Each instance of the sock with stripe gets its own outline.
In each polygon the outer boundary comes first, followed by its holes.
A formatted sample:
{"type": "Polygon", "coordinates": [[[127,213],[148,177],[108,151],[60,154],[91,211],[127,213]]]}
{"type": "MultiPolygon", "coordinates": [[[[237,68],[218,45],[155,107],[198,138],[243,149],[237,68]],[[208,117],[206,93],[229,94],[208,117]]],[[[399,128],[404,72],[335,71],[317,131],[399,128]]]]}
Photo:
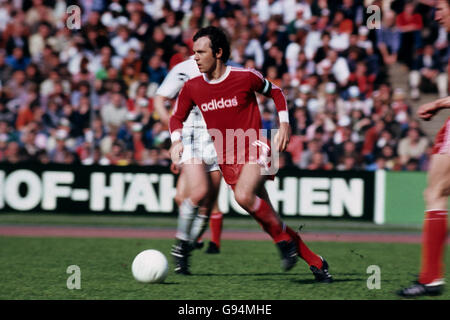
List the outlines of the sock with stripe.
{"type": "Polygon", "coordinates": [[[443,256],[447,233],[447,222],[448,210],[427,210],[425,213],[422,241],[422,260],[421,269],[419,277],[419,282],[423,284],[428,284],[443,278],[443,256]]]}

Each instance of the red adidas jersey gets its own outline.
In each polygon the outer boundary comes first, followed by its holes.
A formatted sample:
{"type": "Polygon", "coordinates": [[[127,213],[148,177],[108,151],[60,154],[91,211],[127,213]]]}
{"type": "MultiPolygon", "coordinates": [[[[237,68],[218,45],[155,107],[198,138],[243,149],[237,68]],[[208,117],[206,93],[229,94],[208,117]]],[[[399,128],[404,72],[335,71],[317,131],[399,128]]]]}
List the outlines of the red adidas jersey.
{"type": "Polygon", "coordinates": [[[230,163],[231,158],[237,161],[238,155],[245,156],[248,161],[248,145],[258,140],[265,141],[264,134],[261,130],[262,126],[260,112],[255,93],[259,92],[273,98],[278,112],[287,111],[286,100],[281,90],[267,80],[258,72],[254,70],[233,67],[227,66],[226,71],[220,79],[209,81],[204,74],[186,82],[179,94],[170,123],[170,129],[172,133],[177,130],[182,129],[183,123],[193,106],[197,105],[201,111],[209,132],[215,143],[219,163],[230,163]],[[246,142],[245,153],[233,135],[245,136],[246,142]],[[221,142],[219,138],[225,138],[221,142]]]}

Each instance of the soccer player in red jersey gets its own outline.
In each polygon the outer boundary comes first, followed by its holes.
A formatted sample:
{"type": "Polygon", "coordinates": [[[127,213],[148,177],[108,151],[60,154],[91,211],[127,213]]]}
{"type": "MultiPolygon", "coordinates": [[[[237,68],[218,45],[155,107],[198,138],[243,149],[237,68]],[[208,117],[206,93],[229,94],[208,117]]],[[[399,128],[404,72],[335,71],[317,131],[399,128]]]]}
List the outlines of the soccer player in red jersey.
{"type": "MultiPolygon", "coordinates": [[[[435,139],[428,176],[427,187],[424,193],[424,198],[426,207],[423,230],[422,251],[422,262],[419,277],[415,283],[411,286],[403,289],[398,292],[399,295],[405,297],[413,297],[427,295],[437,295],[441,293],[444,285],[443,262],[443,258],[447,233],[448,202],[448,198],[450,194],[450,116],[442,128],[438,133],[435,139]]],[[[446,97],[423,105],[418,108],[417,115],[424,120],[429,120],[442,109],[450,108],[450,97],[446,97]]],[[[450,31],[450,0],[438,0],[436,8],[435,18],[447,31],[450,31]]]]}
{"type": "Polygon", "coordinates": [[[182,151],[183,146],[180,140],[182,125],[193,106],[197,105],[201,111],[209,132],[214,141],[220,167],[224,178],[234,191],[236,202],[254,218],[271,237],[280,251],[282,269],[288,271],[296,264],[299,256],[305,260],[316,279],[321,282],[331,282],[332,278],[328,271],[328,264],[324,259],[310,250],[302,240],[299,234],[285,224],[274,210],[264,185],[265,180],[274,177],[263,172],[269,166],[270,144],[262,132],[261,116],[255,93],[261,93],[273,99],[280,119],[280,128],[274,139],[279,151],[285,150],[289,140],[289,124],[286,100],[281,90],[260,75],[257,71],[227,66],[225,64],[230,54],[230,45],[224,31],[215,27],[207,27],[199,30],[194,36],[194,58],[202,74],[186,82],[179,95],[169,124],[171,133],[172,145],[172,160],[182,151]]]}

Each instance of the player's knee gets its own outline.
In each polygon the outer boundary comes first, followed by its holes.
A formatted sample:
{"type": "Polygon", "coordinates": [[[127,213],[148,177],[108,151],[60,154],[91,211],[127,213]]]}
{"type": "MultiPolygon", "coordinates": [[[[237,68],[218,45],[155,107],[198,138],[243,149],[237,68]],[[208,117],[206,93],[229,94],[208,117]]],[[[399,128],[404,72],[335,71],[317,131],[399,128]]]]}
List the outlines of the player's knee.
{"type": "Polygon", "coordinates": [[[206,187],[202,186],[197,186],[197,187],[190,191],[190,197],[191,201],[195,204],[199,204],[206,196],[208,191],[206,187]]]}
{"type": "Polygon", "coordinates": [[[177,193],[174,198],[175,201],[178,207],[180,206],[184,199],[184,197],[180,194],[177,193]]]}
{"type": "Polygon", "coordinates": [[[449,196],[450,190],[449,188],[444,188],[446,187],[442,184],[437,184],[430,186],[428,186],[424,191],[423,195],[425,202],[429,205],[431,205],[437,201],[439,201],[449,196]]]}
{"type": "Polygon", "coordinates": [[[245,191],[243,191],[239,192],[239,191],[235,193],[235,199],[238,204],[243,208],[248,211],[250,210],[253,204],[255,197],[251,192],[245,191]]]}

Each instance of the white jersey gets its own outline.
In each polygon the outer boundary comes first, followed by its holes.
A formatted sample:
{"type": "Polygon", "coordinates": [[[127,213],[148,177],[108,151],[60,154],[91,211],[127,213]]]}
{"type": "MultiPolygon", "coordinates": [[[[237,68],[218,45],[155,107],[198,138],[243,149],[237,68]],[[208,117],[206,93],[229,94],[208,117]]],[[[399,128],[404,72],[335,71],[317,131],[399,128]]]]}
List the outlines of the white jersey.
{"type": "MultiPolygon", "coordinates": [[[[180,63],[173,67],[157,90],[155,94],[171,99],[175,98],[183,86],[185,82],[201,74],[194,59],[191,56],[191,58],[180,63]]],[[[196,105],[190,113],[188,117],[183,124],[183,128],[202,128],[206,129],[206,124],[200,111],[196,105]]]]}

